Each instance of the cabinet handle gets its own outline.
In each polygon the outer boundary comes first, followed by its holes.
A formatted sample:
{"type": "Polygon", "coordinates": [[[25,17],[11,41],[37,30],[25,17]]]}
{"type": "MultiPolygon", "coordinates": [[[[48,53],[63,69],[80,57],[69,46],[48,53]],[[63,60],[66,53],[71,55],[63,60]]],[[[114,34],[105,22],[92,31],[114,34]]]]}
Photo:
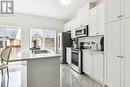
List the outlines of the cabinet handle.
{"type": "Polygon", "coordinates": [[[120,56],[116,56],[119,58],[120,58],[120,56]]]}
{"type": "Polygon", "coordinates": [[[117,16],[117,18],[120,18],[122,16],[117,16]]]}
{"type": "Polygon", "coordinates": [[[125,58],[122,56],[116,56],[119,58],[125,58]]]}
{"type": "Polygon", "coordinates": [[[124,17],[124,15],[119,15],[121,16],[116,16],[119,18],[124,17]]]}
{"type": "Polygon", "coordinates": [[[125,58],[122,56],[120,56],[120,58],[125,58]]]}
{"type": "Polygon", "coordinates": [[[120,17],[124,17],[124,15],[120,15],[120,17]]]}

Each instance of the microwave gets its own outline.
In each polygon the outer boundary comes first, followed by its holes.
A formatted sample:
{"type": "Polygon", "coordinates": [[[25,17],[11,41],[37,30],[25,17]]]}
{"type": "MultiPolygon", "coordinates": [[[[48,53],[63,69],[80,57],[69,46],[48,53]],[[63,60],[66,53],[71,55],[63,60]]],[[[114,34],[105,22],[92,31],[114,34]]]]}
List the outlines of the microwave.
{"type": "Polygon", "coordinates": [[[75,36],[78,37],[84,37],[88,36],[89,32],[88,34],[89,30],[88,32],[88,25],[84,26],[82,26],[78,28],[76,28],[75,32],[75,36]]]}

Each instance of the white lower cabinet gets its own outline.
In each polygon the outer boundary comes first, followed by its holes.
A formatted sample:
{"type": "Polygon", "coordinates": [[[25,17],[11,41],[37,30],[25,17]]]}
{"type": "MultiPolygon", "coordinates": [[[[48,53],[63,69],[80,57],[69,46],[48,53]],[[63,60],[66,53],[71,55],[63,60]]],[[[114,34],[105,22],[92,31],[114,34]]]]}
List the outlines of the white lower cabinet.
{"type": "Polygon", "coordinates": [[[66,49],[66,56],[67,62],[70,66],[71,62],[71,49],[72,48],[68,47],[66,49]]]}
{"type": "Polygon", "coordinates": [[[93,63],[92,65],[93,61],[93,55],[91,54],[89,53],[91,52],[83,51],[83,72],[89,74],[89,75],[93,75],[93,65],[92,67],[93,63]]]}
{"type": "Polygon", "coordinates": [[[106,58],[106,82],[108,86],[113,87],[120,87],[120,58],[117,57],[120,55],[120,21],[116,22],[113,22],[109,24],[106,25],[106,35],[105,33],[106,37],[105,35],[106,43],[105,42],[106,49],[105,47],[106,51],[105,50],[106,58]]]}
{"type": "Polygon", "coordinates": [[[121,22],[121,33],[122,31],[121,38],[122,36],[121,41],[121,84],[122,82],[121,87],[130,87],[130,17],[129,19],[123,20],[121,22]]]}
{"type": "Polygon", "coordinates": [[[130,87],[130,18],[127,19],[118,21],[110,23],[106,25],[106,32],[105,37],[106,41],[105,43],[106,49],[105,47],[106,61],[106,81],[105,79],[106,84],[110,87],[130,87]]]}
{"type": "Polygon", "coordinates": [[[101,52],[95,52],[83,51],[83,69],[84,73],[85,73],[93,77],[99,81],[102,82],[104,81],[104,54],[101,52]]]}
{"type": "Polygon", "coordinates": [[[96,79],[102,82],[104,81],[104,57],[103,53],[94,53],[94,64],[93,62],[94,66],[93,64],[94,68],[93,70],[95,71],[93,73],[95,74],[93,74],[96,79]]]}

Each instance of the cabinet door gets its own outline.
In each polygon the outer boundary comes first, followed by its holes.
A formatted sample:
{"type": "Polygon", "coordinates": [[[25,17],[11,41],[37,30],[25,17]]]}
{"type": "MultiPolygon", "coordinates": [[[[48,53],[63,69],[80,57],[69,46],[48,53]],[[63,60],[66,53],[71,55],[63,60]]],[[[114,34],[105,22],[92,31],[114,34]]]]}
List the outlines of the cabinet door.
{"type": "Polygon", "coordinates": [[[105,19],[104,14],[104,3],[101,3],[101,4],[94,8],[90,10],[90,36],[100,35],[104,35],[104,17],[105,19]]]}
{"type": "Polygon", "coordinates": [[[85,52],[83,53],[84,57],[83,55],[84,59],[83,57],[84,64],[83,65],[84,69],[83,67],[85,73],[91,75],[93,74],[93,64],[92,66],[93,62],[93,56],[89,54],[91,53],[89,52],[85,52]]]}
{"type": "Polygon", "coordinates": [[[120,58],[116,57],[119,55],[120,55],[120,21],[116,22],[113,22],[109,24],[107,24],[106,29],[106,44],[105,42],[106,48],[106,52],[105,50],[106,56],[106,82],[108,86],[113,87],[120,87],[120,58]]]}
{"type": "Polygon", "coordinates": [[[122,1],[121,4],[121,14],[123,18],[127,18],[130,17],[130,0],[120,0],[122,1]]]}
{"type": "Polygon", "coordinates": [[[95,36],[97,32],[97,24],[96,19],[97,21],[96,14],[96,8],[94,8],[90,10],[90,26],[89,35],[91,36],[95,36]]]}
{"type": "Polygon", "coordinates": [[[75,29],[74,29],[72,30],[71,31],[71,38],[75,38],[75,29]]]}
{"type": "Polygon", "coordinates": [[[124,85],[123,83],[122,87],[130,87],[130,19],[125,19],[127,20],[123,20],[122,23],[122,38],[121,42],[122,42],[121,46],[122,50],[121,48],[122,53],[121,51],[121,56],[123,56],[122,61],[123,61],[122,64],[122,71],[121,69],[122,73],[122,81],[124,81],[124,85]]]}
{"type": "Polygon", "coordinates": [[[70,29],[67,28],[69,28],[67,23],[65,24],[64,25],[64,32],[66,32],[70,29]]]}
{"type": "Polygon", "coordinates": [[[82,17],[81,15],[82,19],[82,25],[89,25],[89,4],[85,5],[82,9],[82,17]]]}
{"type": "Polygon", "coordinates": [[[78,26],[79,28],[82,24],[82,26],[90,24],[89,23],[89,4],[87,4],[85,5],[78,10],[77,12],[78,24],[79,22],[78,26]]]}
{"type": "Polygon", "coordinates": [[[72,20],[71,21],[71,38],[75,38],[75,34],[76,24],[77,21],[76,18],[72,20]]]}
{"type": "Polygon", "coordinates": [[[106,4],[107,8],[106,6],[106,11],[107,15],[106,13],[106,18],[107,22],[109,22],[114,21],[119,19],[118,16],[120,16],[120,0],[106,0],[106,4]]]}
{"type": "Polygon", "coordinates": [[[94,77],[98,80],[102,82],[103,82],[104,70],[104,60],[103,62],[104,58],[104,57],[102,53],[95,53],[94,56],[94,77]]]}
{"type": "Polygon", "coordinates": [[[64,24],[64,31],[66,32],[67,31],[71,31],[71,26],[72,26],[71,22],[67,22],[69,23],[64,24]]]}
{"type": "Polygon", "coordinates": [[[96,11],[97,15],[97,22],[96,20],[97,24],[97,35],[104,35],[104,21],[105,23],[104,19],[105,21],[104,17],[105,19],[104,14],[104,3],[101,3],[101,4],[97,6],[97,13],[96,11]]]}

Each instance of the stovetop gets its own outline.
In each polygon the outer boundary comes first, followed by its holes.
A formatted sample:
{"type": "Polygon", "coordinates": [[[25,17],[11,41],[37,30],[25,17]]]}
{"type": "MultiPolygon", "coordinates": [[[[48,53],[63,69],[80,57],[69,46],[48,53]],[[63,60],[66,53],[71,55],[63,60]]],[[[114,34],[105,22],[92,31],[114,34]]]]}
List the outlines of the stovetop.
{"type": "Polygon", "coordinates": [[[71,50],[80,51],[84,49],[76,48],[71,48],[71,50]]]}

